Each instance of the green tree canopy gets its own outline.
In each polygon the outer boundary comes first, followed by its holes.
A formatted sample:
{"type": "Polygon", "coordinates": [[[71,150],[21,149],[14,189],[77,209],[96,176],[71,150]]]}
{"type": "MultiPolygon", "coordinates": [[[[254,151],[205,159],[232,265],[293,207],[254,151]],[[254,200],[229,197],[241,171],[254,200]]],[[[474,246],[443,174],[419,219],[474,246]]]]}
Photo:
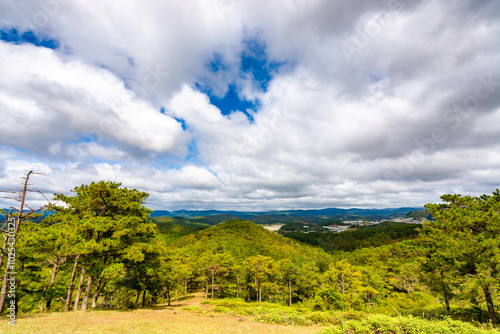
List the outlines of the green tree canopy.
{"type": "MultiPolygon", "coordinates": [[[[148,194],[134,189],[121,188],[121,183],[100,181],[74,188],[72,197],[62,194],[56,194],[54,199],[65,204],[54,207],[55,213],[43,220],[49,229],[67,230],[72,237],[74,242],[70,247],[66,248],[67,256],[75,257],[75,269],[79,261],[85,266],[81,273],[86,272],[88,276],[87,285],[81,309],[86,309],[91,287],[96,280],[93,305],[100,291],[100,287],[104,284],[102,274],[106,267],[118,262],[130,262],[139,263],[150,257],[152,242],[157,231],[156,225],[147,219],[151,211],[144,206],[148,194]]],[[[72,274],[68,295],[70,297],[74,278],[72,274]]]]}
{"type": "MultiPolygon", "coordinates": [[[[500,240],[499,236],[500,230],[500,191],[497,189],[492,196],[486,195],[476,197],[447,194],[441,197],[445,204],[426,204],[426,210],[430,212],[436,220],[424,223],[419,242],[423,247],[427,258],[426,267],[433,270],[438,267],[446,272],[459,274],[463,278],[464,284],[466,280],[474,283],[476,290],[480,290],[484,297],[492,323],[498,323],[491,294],[499,284],[500,258],[500,240]]],[[[443,280],[446,275],[443,271],[440,276],[443,280]]]]}

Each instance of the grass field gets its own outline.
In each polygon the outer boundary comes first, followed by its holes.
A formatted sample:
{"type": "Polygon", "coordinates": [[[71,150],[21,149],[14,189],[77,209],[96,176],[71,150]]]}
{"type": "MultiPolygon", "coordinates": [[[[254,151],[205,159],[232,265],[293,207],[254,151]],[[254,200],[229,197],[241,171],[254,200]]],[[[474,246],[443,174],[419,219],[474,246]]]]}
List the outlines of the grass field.
{"type": "Polygon", "coordinates": [[[319,333],[324,327],[316,326],[288,326],[253,322],[254,316],[235,316],[211,311],[213,305],[199,304],[203,299],[197,296],[173,304],[169,307],[161,306],[155,308],[124,311],[85,311],[28,315],[18,317],[15,326],[9,325],[6,317],[0,321],[0,333],[27,334],[86,333],[90,334],[105,333],[170,333],[174,334],[209,333],[263,333],[288,334],[319,333]],[[192,312],[193,307],[199,312],[192,312]]]}

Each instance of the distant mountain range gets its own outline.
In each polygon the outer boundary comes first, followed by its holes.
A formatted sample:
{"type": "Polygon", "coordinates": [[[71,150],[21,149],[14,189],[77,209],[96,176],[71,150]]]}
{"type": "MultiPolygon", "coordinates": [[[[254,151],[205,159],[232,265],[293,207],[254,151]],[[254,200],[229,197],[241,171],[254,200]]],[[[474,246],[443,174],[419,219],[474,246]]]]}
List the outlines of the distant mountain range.
{"type": "Polygon", "coordinates": [[[418,208],[405,207],[401,208],[371,209],[359,209],[355,208],[347,209],[331,208],[311,210],[296,210],[278,211],[258,212],[236,211],[202,210],[182,210],[174,211],[156,210],[150,215],[153,217],[159,217],[166,216],[171,217],[196,218],[202,218],[208,222],[216,223],[233,219],[244,219],[263,224],[269,224],[278,222],[283,223],[298,221],[317,223],[333,220],[341,221],[346,220],[360,219],[381,220],[405,216],[412,212],[425,210],[422,208],[418,208]]]}
{"type": "MultiPolygon", "coordinates": [[[[176,211],[156,210],[151,213],[151,217],[180,217],[212,225],[225,221],[234,219],[241,220],[250,220],[256,223],[263,224],[283,223],[296,222],[322,223],[330,221],[340,221],[361,219],[364,220],[382,220],[407,216],[415,218],[430,217],[429,213],[423,212],[424,208],[406,207],[400,208],[372,209],[362,209],[354,208],[348,209],[332,208],[309,210],[265,211],[259,212],[239,211],[199,210],[180,210],[176,211]]],[[[40,221],[52,212],[44,212],[43,217],[35,218],[34,221],[40,221]]]]}

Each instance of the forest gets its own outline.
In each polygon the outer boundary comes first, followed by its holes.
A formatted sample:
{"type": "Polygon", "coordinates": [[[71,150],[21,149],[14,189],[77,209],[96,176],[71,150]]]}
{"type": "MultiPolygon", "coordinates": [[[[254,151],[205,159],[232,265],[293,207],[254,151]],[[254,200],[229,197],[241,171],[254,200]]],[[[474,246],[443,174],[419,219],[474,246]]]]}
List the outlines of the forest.
{"type": "MultiPolygon", "coordinates": [[[[2,270],[2,286],[0,308],[5,315],[56,312],[69,312],[81,310],[132,309],[168,304],[193,292],[202,292],[207,302],[218,306],[221,312],[235,312],[254,305],[274,305],[281,308],[274,319],[269,315],[262,316],[262,321],[287,323],[290,316],[285,309],[300,313],[304,324],[339,325],[331,321],[333,312],[345,312],[362,322],[363,314],[378,315],[391,319],[446,321],[451,334],[469,326],[479,333],[495,329],[498,323],[500,252],[500,191],[478,197],[455,195],[442,195],[443,204],[426,204],[426,209],[435,219],[422,225],[386,224],[338,233],[271,232],[251,221],[231,220],[213,226],[199,221],[167,217],[150,217],[151,211],[145,205],[148,194],[135,189],[122,188],[120,183],[101,181],[76,187],[71,195],[55,194],[53,200],[58,204],[49,208],[45,218],[26,218],[18,228],[15,238],[15,259],[11,254],[9,233],[5,233],[0,262],[2,270]]],[[[5,209],[4,221],[14,221],[18,213],[5,209]]],[[[368,326],[383,326],[374,322],[368,326]]],[[[348,333],[362,333],[354,329],[348,333]]]]}

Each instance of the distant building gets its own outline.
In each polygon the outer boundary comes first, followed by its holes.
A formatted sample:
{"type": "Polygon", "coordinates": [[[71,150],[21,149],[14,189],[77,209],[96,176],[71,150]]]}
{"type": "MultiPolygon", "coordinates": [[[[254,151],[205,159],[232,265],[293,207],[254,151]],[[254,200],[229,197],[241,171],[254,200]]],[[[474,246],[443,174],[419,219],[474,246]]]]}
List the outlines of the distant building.
{"type": "Polygon", "coordinates": [[[332,232],[337,232],[337,233],[345,231],[350,228],[348,227],[350,226],[323,226],[327,229],[332,232]]]}

